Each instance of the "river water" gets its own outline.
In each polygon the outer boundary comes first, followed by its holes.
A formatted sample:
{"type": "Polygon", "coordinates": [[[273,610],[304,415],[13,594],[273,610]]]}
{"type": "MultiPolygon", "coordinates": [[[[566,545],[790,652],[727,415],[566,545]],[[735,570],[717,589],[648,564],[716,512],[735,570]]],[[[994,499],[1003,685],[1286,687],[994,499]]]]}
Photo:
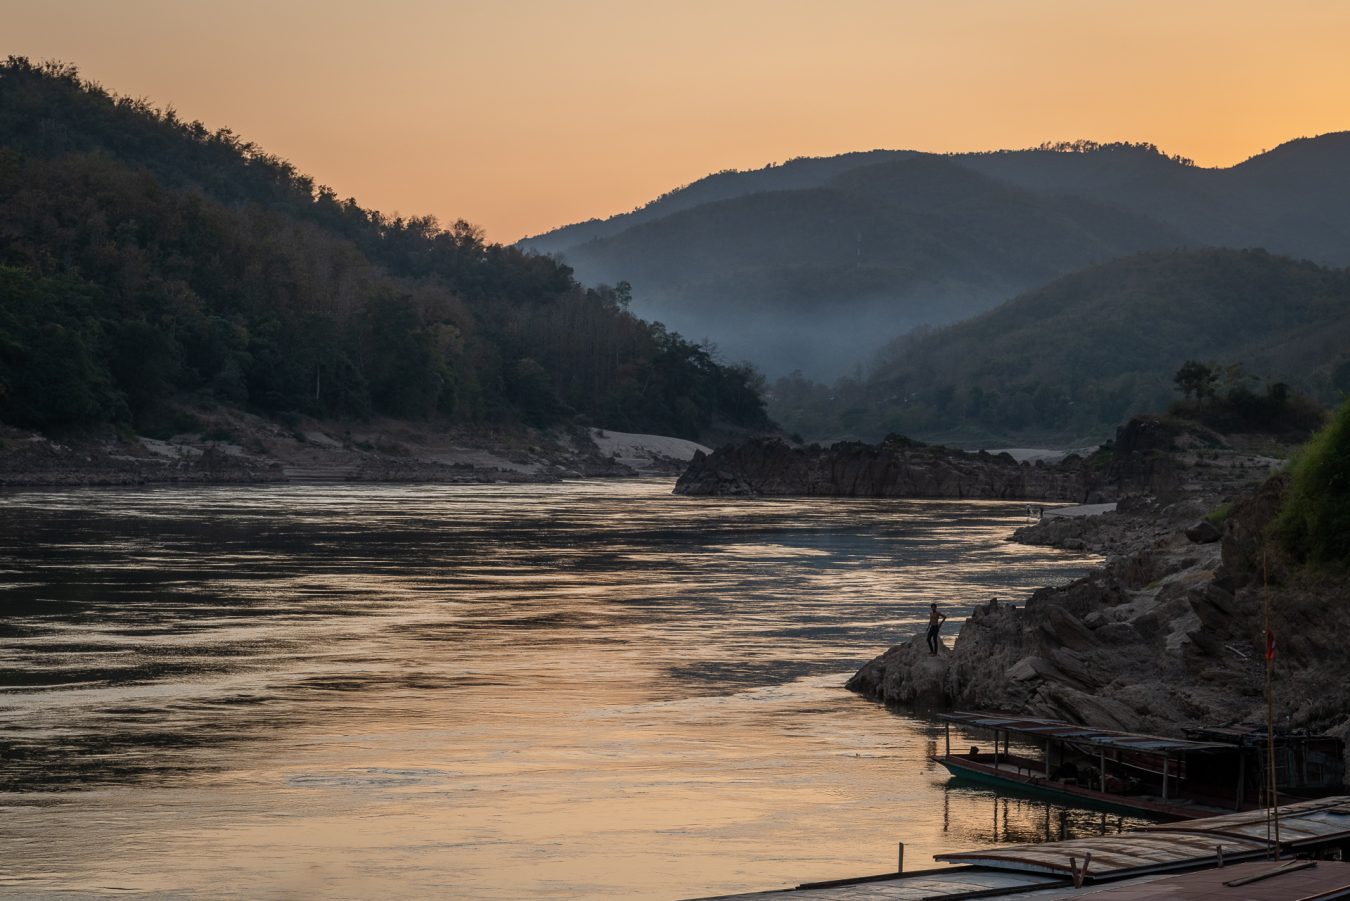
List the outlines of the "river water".
{"type": "Polygon", "coordinates": [[[1005,541],[1026,511],[1020,504],[878,500],[729,500],[675,498],[665,480],[527,486],[310,486],[25,492],[0,495],[0,892],[57,898],[113,893],[129,897],[680,898],[893,870],[899,840],[906,843],[906,868],[928,866],[936,852],[1127,826],[1131,821],[958,787],[927,759],[942,735],[932,722],[896,714],[841,689],[849,673],[883,648],[920,630],[932,599],[954,614],[944,633],[950,642],[965,611],[995,595],[1021,604],[1032,588],[1078,577],[1094,558],[1005,541]]]}

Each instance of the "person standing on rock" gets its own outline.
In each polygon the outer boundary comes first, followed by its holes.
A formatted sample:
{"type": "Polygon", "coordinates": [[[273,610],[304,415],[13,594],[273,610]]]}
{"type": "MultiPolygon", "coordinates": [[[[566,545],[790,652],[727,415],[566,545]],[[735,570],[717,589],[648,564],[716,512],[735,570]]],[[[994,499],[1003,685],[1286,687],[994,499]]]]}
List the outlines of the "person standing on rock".
{"type": "Polygon", "coordinates": [[[936,603],[932,603],[931,607],[928,632],[927,633],[927,641],[930,651],[930,655],[937,655],[940,642],[939,633],[942,623],[946,621],[947,616],[939,611],[936,603]]]}

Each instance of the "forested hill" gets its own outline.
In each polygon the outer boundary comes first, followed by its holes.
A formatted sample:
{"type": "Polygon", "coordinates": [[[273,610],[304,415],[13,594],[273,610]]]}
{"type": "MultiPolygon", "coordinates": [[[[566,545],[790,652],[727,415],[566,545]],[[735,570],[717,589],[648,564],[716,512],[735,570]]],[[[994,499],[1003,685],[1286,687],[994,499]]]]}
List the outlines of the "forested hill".
{"type": "Polygon", "coordinates": [[[560,253],[585,242],[613,235],[632,227],[701,205],[766,191],[777,191],[819,187],[837,175],[868,164],[902,159],[918,155],[913,151],[873,150],[820,158],[800,158],[754,170],[728,170],[711,174],[692,183],[672,190],[630,212],[560,227],[543,234],[525,239],[521,244],[536,252],[544,254],[560,253]]]}
{"type": "Polygon", "coordinates": [[[461,221],[445,229],[432,218],[389,218],[346,199],[225,129],[215,131],[83,81],[72,67],[11,58],[0,67],[0,422],[49,429],[113,422],[161,432],[176,402],[234,405],[262,413],[347,417],[378,415],[459,423],[556,423],[583,420],[601,427],[695,437],[715,423],[762,429],[768,425],[752,370],[719,364],[708,351],[632,314],[624,290],[580,287],[564,264],[484,241],[481,231],[461,221]]]}
{"type": "Polygon", "coordinates": [[[669,194],[628,216],[568,227],[521,243],[522,247],[561,255],[583,281],[625,278],[633,283],[634,308],[696,336],[707,336],[774,373],[800,369],[819,378],[849,371],[887,339],[917,326],[953,323],[1074,270],[1140,251],[1190,246],[1259,247],[1329,265],[1350,265],[1350,132],[1293,141],[1228,169],[1204,169],[1145,144],[1060,144],[1031,150],[944,155],[881,151],[790,163],[753,172],[721,173],[669,194]]]}
{"type": "Polygon", "coordinates": [[[896,341],[883,352],[873,374],[862,381],[846,380],[828,389],[791,377],[776,384],[771,409],[786,429],[807,432],[806,437],[879,437],[890,432],[969,446],[1059,446],[1101,441],[1132,413],[1161,410],[1178,397],[1172,377],[1186,360],[1207,360],[1220,370],[1239,364],[1251,378],[1234,373],[1227,387],[1261,397],[1271,384],[1282,382],[1329,404],[1350,393],[1350,270],[1332,269],[1263,252],[1207,249],[1140,254],[1093,267],[1057,280],[968,321],[896,341]]]}

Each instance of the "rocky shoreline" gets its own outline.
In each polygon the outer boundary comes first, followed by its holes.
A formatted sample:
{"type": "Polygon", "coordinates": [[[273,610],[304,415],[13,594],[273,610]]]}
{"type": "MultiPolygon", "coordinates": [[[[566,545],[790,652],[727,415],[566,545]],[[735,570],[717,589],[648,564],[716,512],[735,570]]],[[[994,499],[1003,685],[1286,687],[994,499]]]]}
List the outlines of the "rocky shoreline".
{"type": "MultiPolygon", "coordinates": [[[[1276,716],[1279,727],[1323,731],[1350,738],[1350,596],[1350,581],[1344,574],[1312,573],[1292,567],[1264,537],[1286,489],[1284,477],[1253,478],[1234,489],[1231,469],[1198,473],[1176,458],[1168,465],[1179,475],[1170,494],[1127,494],[1113,512],[1078,519],[1052,518],[1018,530],[1011,540],[1094,551],[1109,558],[1099,569],[1067,585],[1040,589],[1026,599],[992,599],[971,611],[952,646],[931,657],[920,634],[866,663],[846,686],[877,701],[918,709],[959,708],[999,710],[1058,718],[1101,727],[1179,736],[1190,727],[1264,721],[1263,605],[1268,601],[1279,650],[1276,666],[1276,716]]],[[[1262,474],[1259,467],[1246,467],[1250,475],[1262,474]]]]}
{"type": "Polygon", "coordinates": [[[546,483],[585,478],[629,478],[645,475],[675,475],[700,447],[687,441],[582,428],[535,430],[521,427],[511,430],[439,428],[393,421],[331,422],[303,419],[283,423],[229,410],[199,417],[195,430],[161,438],[138,436],[111,430],[56,437],[0,425],[0,487],[65,487],[173,484],[263,484],[285,482],[418,482],[450,484],[546,483]]]}
{"type": "Polygon", "coordinates": [[[1105,470],[1075,455],[1057,463],[1019,462],[1007,453],[970,452],[928,445],[891,435],[879,444],[841,442],[825,447],[814,445],[795,447],[778,438],[763,438],[719,449],[710,454],[696,454],[677,483],[674,493],[695,496],[788,496],[891,497],[945,499],[1055,500],[1077,503],[1098,503],[1115,499],[1105,470]]]}
{"type": "Polygon", "coordinates": [[[1006,452],[968,451],[923,443],[893,435],[875,445],[850,440],[829,445],[792,445],[778,437],[758,438],[693,456],[675,488],[677,494],[697,496],[788,496],[1057,501],[1079,504],[1096,504],[1120,500],[1168,503],[1182,497],[1224,495],[1265,476],[1281,464],[1289,448],[1270,447],[1271,441],[1254,436],[1222,436],[1199,424],[1162,416],[1137,416],[1118,429],[1114,438],[1086,457],[1073,453],[1051,463],[1039,458],[1018,460],[1006,452]]]}

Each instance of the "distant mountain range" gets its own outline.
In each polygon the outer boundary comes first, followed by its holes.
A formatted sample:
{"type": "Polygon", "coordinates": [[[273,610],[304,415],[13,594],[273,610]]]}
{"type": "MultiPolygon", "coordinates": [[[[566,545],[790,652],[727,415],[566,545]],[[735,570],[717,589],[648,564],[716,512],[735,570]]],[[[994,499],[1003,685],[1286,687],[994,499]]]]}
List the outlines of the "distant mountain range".
{"type": "Polygon", "coordinates": [[[858,370],[883,343],[920,325],[947,325],[987,310],[1010,297],[1085,267],[1144,251],[1207,246],[1256,247],[1333,266],[1350,265],[1350,132],[1292,141],[1227,169],[1200,168],[1148,145],[1079,143],[1028,150],[939,156],[911,151],[876,151],[819,159],[802,159],[753,171],[716,173],[625,215],[572,225],[519,242],[527,250],[560,256],[584,283],[630,281],[634,309],[694,339],[711,338],[729,359],[750,359],[772,376],[798,369],[818,379],[858,370]]]}

